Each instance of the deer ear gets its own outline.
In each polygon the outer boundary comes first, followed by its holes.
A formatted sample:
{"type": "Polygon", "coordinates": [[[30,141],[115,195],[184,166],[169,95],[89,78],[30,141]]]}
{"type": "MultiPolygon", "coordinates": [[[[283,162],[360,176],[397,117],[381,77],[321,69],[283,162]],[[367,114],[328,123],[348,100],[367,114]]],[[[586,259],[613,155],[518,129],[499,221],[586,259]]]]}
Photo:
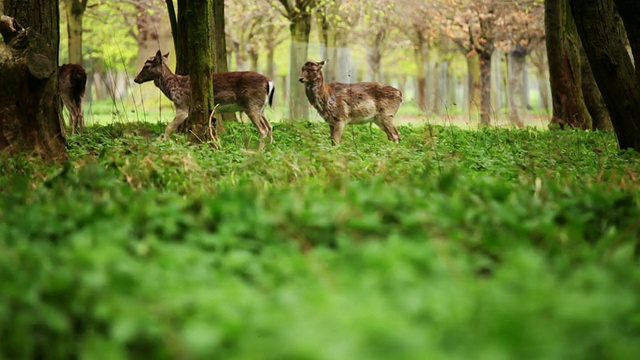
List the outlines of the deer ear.
{"type": "Polygon", "coordinates": [[[327,62],[330,60],[326,59],[324,60],[319,62],[320,67],[321,66],[324,66],[326,63],[327,62]]]}
{"type": "Polygon", "coordinates": [[[155,56],[157,59],[160,59],[162,56],[161,52],[162,51],[158,50],[155,56]]]}
{"type": "Polygon", "coordinates": [[[163,58],[168,59],[170,52],[168,52],[162,56],[165,57],[163,58]]]}

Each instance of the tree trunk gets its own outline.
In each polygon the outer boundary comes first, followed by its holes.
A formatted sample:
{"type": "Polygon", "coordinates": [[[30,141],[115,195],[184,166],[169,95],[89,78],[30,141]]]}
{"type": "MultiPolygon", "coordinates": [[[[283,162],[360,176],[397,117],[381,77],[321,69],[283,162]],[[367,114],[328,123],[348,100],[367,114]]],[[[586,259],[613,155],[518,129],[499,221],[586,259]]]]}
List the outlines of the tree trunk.
{"type": "Polygon", "coordinates": [[[64,0],[66,9],[68,37],[69,55],[69,63],[82,65],[82,31],[83,15],[87,5],[88,0],[64,0]]]}
{"type": "Polygon", "coordinates": [[[489,126],[490,124],[492,104],[491,103],[491,76],[492,54],[489,52],[479,52],[480,72],[481,93],[480,112],[480,126],[489,126]]]}
{"type": "MultiPolygon", "coordinates": [[[[189,57],[189,51],[188,40],[189,36],[188,31],[190,19],[188,16],[187,11],[188,0],[178,0],[177,4],[178,8],[177,21],[177,30],[174,34],[174,43],[176,54],[176,68],[175,73],[181,75],[189,75],[189,69],[188,65],[189,57]]],[[[171,1],[173,0],[166,0],[171,1]]]]}
{"type": "Polygon", "coordinates": [[[508,54],[509,97],[509,121],[513,124],[519,127],[523,126],[524,115],[526,110],[526,105],[524,102],[525,97],[524,90],[524,82],[523,84],[525,68],[526,49],[521,46],[515,46],[517,47],[508,54]]]}
{"type": "Polygon", "coordinates": [[[268,40],[267,49],[268,47],[267,56],[266,75],[275,82],[276,78],[275,53],[275,27],[272,23],[267,28],[267,38],[268,40]]]}
{"type": "MultiPolygon", "coordinates": [[[[633,149],[640,152],[640,122],[636,119],[640,113],[640,82],[633,64],[625,47],[624,36],[619,25],[621,20],[613,0],[595,0],[587,2],[571,1],[571,10],[594,76],[608,110],[621,149],[633,149]]],[[[632,39],[633,32],[628,32],[630,44],[640,39],[632,39]]],[[[623,5],[622,9],[628,10],[623,5]]]]}
{"type": "Polygon", "coordinates": [[[208,119],[214,105],[213,82],[213,68],[211,59],[214,57],[211,38],[213,31],[212,27],[214,18],[212,0],[205,1],[188,1],[186,8],[188,37],[186,41],[189,49],[188,64],[191,87],[191,101],[186,125],[189,140],[195,144],[210,140],[208,119]]]}
{"type": "Polygon", "coordinates": [[[466,56],[468,75],[468,85],[469,117],[470,120],[476,116],[479,113],[482,95],[481,87],[480,64],[480,60],[477,52],[466,56]]]}
{"type": "Polygon", "coordinates": [[[607,109],[590,67],[589,61],[583,48],[581,47],[580,51],[581,59],[582,90],[584,95],[585,103],[592,118],[593,129],[604,130],[612,130],[613,128],[607,109]]]}
{"type": "Polygon", "coordinates": [[[592,128],[592,120],[584,101],[581,84],[581,73],[579,49],[581,45],[575,27],[575,23],[568,6],[568,0],[545,0],[545,18],[546,44],[552,94],[553,114],[551,123],[558,124],[562,128],[566,126],[588,129],[592,128]]]}
{"type": "Polygon", "coordinates": [[[419,42],[414,44],[414,58],[417,71],[416,76],[416,87],[417,105],[421,111],[426,112],[427,110],[426,78],[426,66],[423,41],[421,36],[418,36],[419,42]]]}
{"type": "Polygon", "coordinates": [[[10,154],[23,153],[34,153],[46,159],[60,159],[66,157],[65,142],[61,129],[62,118],[58,79],[59,22],[58,1],[42,0],[4,0],[4,11],[10,16],[1,16],[0,29],[5,42],[0,44],[0,83],[0,149],[10,154]]]}
{"type": "Polygon", "coordinates": [[[301,71],[301,67],[307,59],[308,55],[308,45],[311,27],[311,15],[303,9],[292,19],[290,27],[291,37],[290,60],[288,79],[289,111],[288,117],[290,120],[309,119],[309,103],[306,97],[303,85],[299,83],[298,79],[301,71]]]}
{"type": "Polygon", "coordinates": [[[384,38],[384,30],[381,30],[376,33],[373,43],[370,46],[367,52],[367,59],[369,66],[371,77],[371,81],[376,82],[380,82],[381,76],[381,63],[382,55],[381,48],[382,42],[384,38]]]}

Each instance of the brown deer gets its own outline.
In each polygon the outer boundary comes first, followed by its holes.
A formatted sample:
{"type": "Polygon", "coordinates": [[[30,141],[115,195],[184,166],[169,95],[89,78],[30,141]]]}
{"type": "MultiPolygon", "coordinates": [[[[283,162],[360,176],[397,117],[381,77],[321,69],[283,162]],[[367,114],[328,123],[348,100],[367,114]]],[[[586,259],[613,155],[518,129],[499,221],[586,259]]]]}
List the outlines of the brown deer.
{"type": "Polygon", "coordinates": [[[307,61],[302,68],[302,75],[299,79],[305,86],[306,96],[311,104],[329,125],[333,145],[339,143],[346,124],[361,124],[373,122],[381,128],[387,135],[389,141],[398,142],[401,135],[393,124],[393,120],[403,100],[401,91],[389,85],[372,82],[365,82],[350,84],[336,82],[325,84],[322,72],[322,68],[327,60],[317,62],[307,61]]]}
{"type": "Polygon", "coordinates": [[[64,104],[67,108],[70,114],[70,123],[72,130],[72,134],[78,133],[80,134],[84,133],[83,101],[85,93],[87,78],[86,72],[82,66],[78,64],[65,64],[59,67],[59,79],[60,95],[64,104]]]}
{"type": "MultiPolygon", "coordinates": [[[[273,140],[272,127],[264,113],[267,103],[271,106],[274,92],[274,84],[269,78],[256,72],[248,71],[241,71],[237,72],[230,72],[214,73],[213,80],[214,103],[219,105],[216,113],[232,113],[241,111],[245,113],[260,132],[260,148],[264,148],[264,138],[268,136],[271,143],[273,140]]],[[[155,56],[148,59],[134,81],[139,84],[153,80],[155,85],[176,105],[176,115],[172,122],[166,127],[164,138],[168,139],[171,134],[188,117],[190,102],[190,76],[175,75],[166,64],[166,60],[169,54],[162,55],[159,50],[155,56]]]]}

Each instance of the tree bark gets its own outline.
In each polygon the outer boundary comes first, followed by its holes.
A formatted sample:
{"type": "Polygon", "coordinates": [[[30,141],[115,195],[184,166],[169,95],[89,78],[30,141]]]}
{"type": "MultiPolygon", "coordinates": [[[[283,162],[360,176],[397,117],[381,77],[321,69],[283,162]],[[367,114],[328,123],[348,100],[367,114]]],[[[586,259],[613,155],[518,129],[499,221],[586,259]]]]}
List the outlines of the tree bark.
{"type": "Polygon", "coordinates": [[[524,116],[526,111],[524,82],[525,62],[527,52],[525,48],[521,46],[516,46],[508,55],[509,97],[509,121],[516,126],[521,127],[524,125],[524,116]]]}
{"type": "Polygon", "coordinates": [[[0,28],[5,43],[0,43],[0,61],[3,65],[0,69],[0,141],[0,150],[10,154],[23,153],[34,153],[46,159],[60,159],[66,157],[66,142],[62,134],[61,100],[59,94],[58,70],[59,26],[58,0],[4,0],[4,10],[7,15],[2,17],[0,28]],[[23,27],[17,26],[9,16],[13,17],[23,27]]]}
{"type": "Polygon", "coordinates": [[[69,55],[69,63],[82,65],[82,36],[83,28],[82,28],[84,12],[87,6],[88,0],[64,0],[66,9],[68,37],[69,55]]]}
{"type": "Polygon", "coordinates": [[[187,28],[188,38],[184,39],[189,49],[188,64],[191,87],[191,100],[188,119],[185,121],[189,140],[194,143],[201,143],[210,140],[208,124],[209,116],[213,109],[214,105],[213,82],[213,68],[211,59],[214,57],[211,38],[213,31],[212,27],[214,18],[212,0],[204,1],[188,1],[185,12],[188,19],[187,28]]]}
{"type": "Polygon", "coordinates": [[[545,0],[545,18],[546,44],[552,94],[553,114],[551,124],[557,124],[562,128],[566,126],[587,129],[592,128],[592,119],[585,104],[581,84],[581,73],[579,49],[581,43],[575,27],[575,23],[568,5],[568,0],[545,0]]]}
{"type": "MultiPolygon", "coordinates": [[[[640,152],[640,122],[636,119],[640,113],[640,81],[636,75],[636,70],[625,47],[624,38],[619,25],[621,20],[613,0],[594,0],[592,1],[571,1],[571,10],[595,79],[605,102],[621,149],[633,149],[640,152]]],[[[632,32],[628,33],[631,43],[632,32]]]]}

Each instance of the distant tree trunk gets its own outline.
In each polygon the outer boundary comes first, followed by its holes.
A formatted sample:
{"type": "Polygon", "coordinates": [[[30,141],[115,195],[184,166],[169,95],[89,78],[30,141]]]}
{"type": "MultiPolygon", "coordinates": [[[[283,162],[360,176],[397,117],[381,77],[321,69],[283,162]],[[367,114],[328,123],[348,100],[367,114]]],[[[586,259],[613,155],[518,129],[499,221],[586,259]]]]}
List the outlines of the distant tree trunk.
{"type": "Polygon", "coordinates": [[[466,55],[468,75],[468,87],[469,91],[468,95],[469,107],[469,114],[470,120],[479,113],[482,95],[481,86],[481,82],[480,59],[478,54],[474,52],[466,55]]]}
{"type": "Polygon", "coordinates": [[[289,103],[289,120],[309,119],[309,104],[305,94],[304,87],[298,80],[301,71],[301,67],[307,59],[308,55],[308,46],[311,27],[311,15],[307,11],[301,10],[293,19],[290,26],[291,38],[290,60],[288,85],[289,103]]]}
{"type": "Polygon", "coordinates": [[[189,140],[194,143],[207,142],[210,138],[208,127],[208,119],[214,105],[213,82],[213,68],[211,59],[214,57],[211,37],[213,33],[213,22],[214,18],[212,0],[204,0],[202,1],[188,1],[186,6],[187,28],[188,37],[185,41],[189,47],[188,65],[191,84],[191,101],[186,125],[189,140]]]}
{"type": "MultiPolygon", "coordinates": [[[[136,62],[136,69],[140,70],[148,58],[154,56],[159,49],[164,54],[171,51],[172,45],[171,29],[166,20],[168,10],[155,1],[149,0],[136,0],[134,4],[137,14],[136,21],[138,50],[136,62]]],[[[158,96],[159,90],[151,81],[141,85],[139,91],[132,92],[134,99],[138,101],[158,96]]],[[[170,62],[174,62],[175,56],[169,56],[170,62]]]]}
{"type": "Polygon", "coordinates": [[[385,37],[385,30],[380,30],[375,34],[374,41],[370,45],[367,52],[367,61],[369,65],[369,69],[371,76],[371,80],[374,82],[381,82],[381,67],[382,53],[381,48],[383,41],[385,37]]]}
{"type": "Polygon", "coordinates": [[[546,48],[541,49],[539,48],[532,52],[530,58],[535,70],[536,77],[538,85],[538,89],[540,96],[540,100],[538,107],[546,110],[550,109],[550,102],[549,100],[551,96],[550,94],[549,81],[549,71],[547,63],[546,48]]]}
{"type": "Polygon", "coordinates": [[[557,124],[561,127],[567,126],[589,130],[592,126],[592,120],[584,100],[581,84],[581,71],[579,49],[581,42],[576,30],[574,20],[569,9],[568,0],[545,0],[545,17],[546,45],[552,94],[553,112],[551,123],[557,124]]]}
{"type": "Polygon", "coordinates": [[[416,74],[417,100],[417,104],[420,110],[426,113],[427,109],[426,78],[426,70],[425,49],[423,37],[419,34],[417,34],[418,43],[414,43],[414,59],[417,71],[416,74]]]}
{"type": "Polygon", "coordinates": [[[525,95],[524,83],[525,61],[527,53],[527,49],[520,45],[517,45],[512,51],[508,53],[509,99],[509,121],[513,124],[519,127],[523,126],[523,121],[526,108],[526,104],[524,103],[525,95]]]}
{"type": "Polygon", "coordinates": [[[480,126],[486,126],[490,125],[491,113],[492,106],[491,105],[491,75],[492,53],[488,51],[479,52],[480,70],[481,97],[480,108],[480,126]]]}
{"type": "Polygon", "coordinates": [[[594,76],[608,110],[621,149],[633,149],[640,152],[640,122],[637,117],[640,112],[640,77],[625,47],[624,36],[620,25],[622,15],[625,27],[629,22],[629,28],[634,30],[627,30],[627,35],[631,44],[640,44],[640,32],[638,32],[637,12],[632,15],[624,12],[640,9],[636,2],[625,0],[595,0],[586,2],[571,1],[571,10],[594,76]],[[619,4],[620,15],[616,9],[616,4],[619,4]],[[628,22],[624,20],[629,17],[633,20],[628,22]]]}
{"type": "Polygon", "coordinates": [[[276,45],[275,36],[276,38],[275,31],[275,26],[271,23],[267,28],[267,56],[266,75],[275,82],[276,78],[275,55],[275,49],[276,45]]]}
{"type": "Polygon", "coordinates": [[[4,10],[7,15],[0,17],[0,32],[5,41],[0,46],[0,85],[0,150],[10,154],[23,153],[34,153],[46,159],[60,159],[66,157],[65,140],[62,134],[61,100],[59,95],[58,70],[59,24],[58,0],[4,0],[4,10]]]}
{"type": "Polygon", "coordinates": [[[82,26],[83,20],[83,15],[89,0],[64,0],[66,12],[67,20],[69,55],[69,63],[82,65],[82,34],[83,30],[82,26]]]}

